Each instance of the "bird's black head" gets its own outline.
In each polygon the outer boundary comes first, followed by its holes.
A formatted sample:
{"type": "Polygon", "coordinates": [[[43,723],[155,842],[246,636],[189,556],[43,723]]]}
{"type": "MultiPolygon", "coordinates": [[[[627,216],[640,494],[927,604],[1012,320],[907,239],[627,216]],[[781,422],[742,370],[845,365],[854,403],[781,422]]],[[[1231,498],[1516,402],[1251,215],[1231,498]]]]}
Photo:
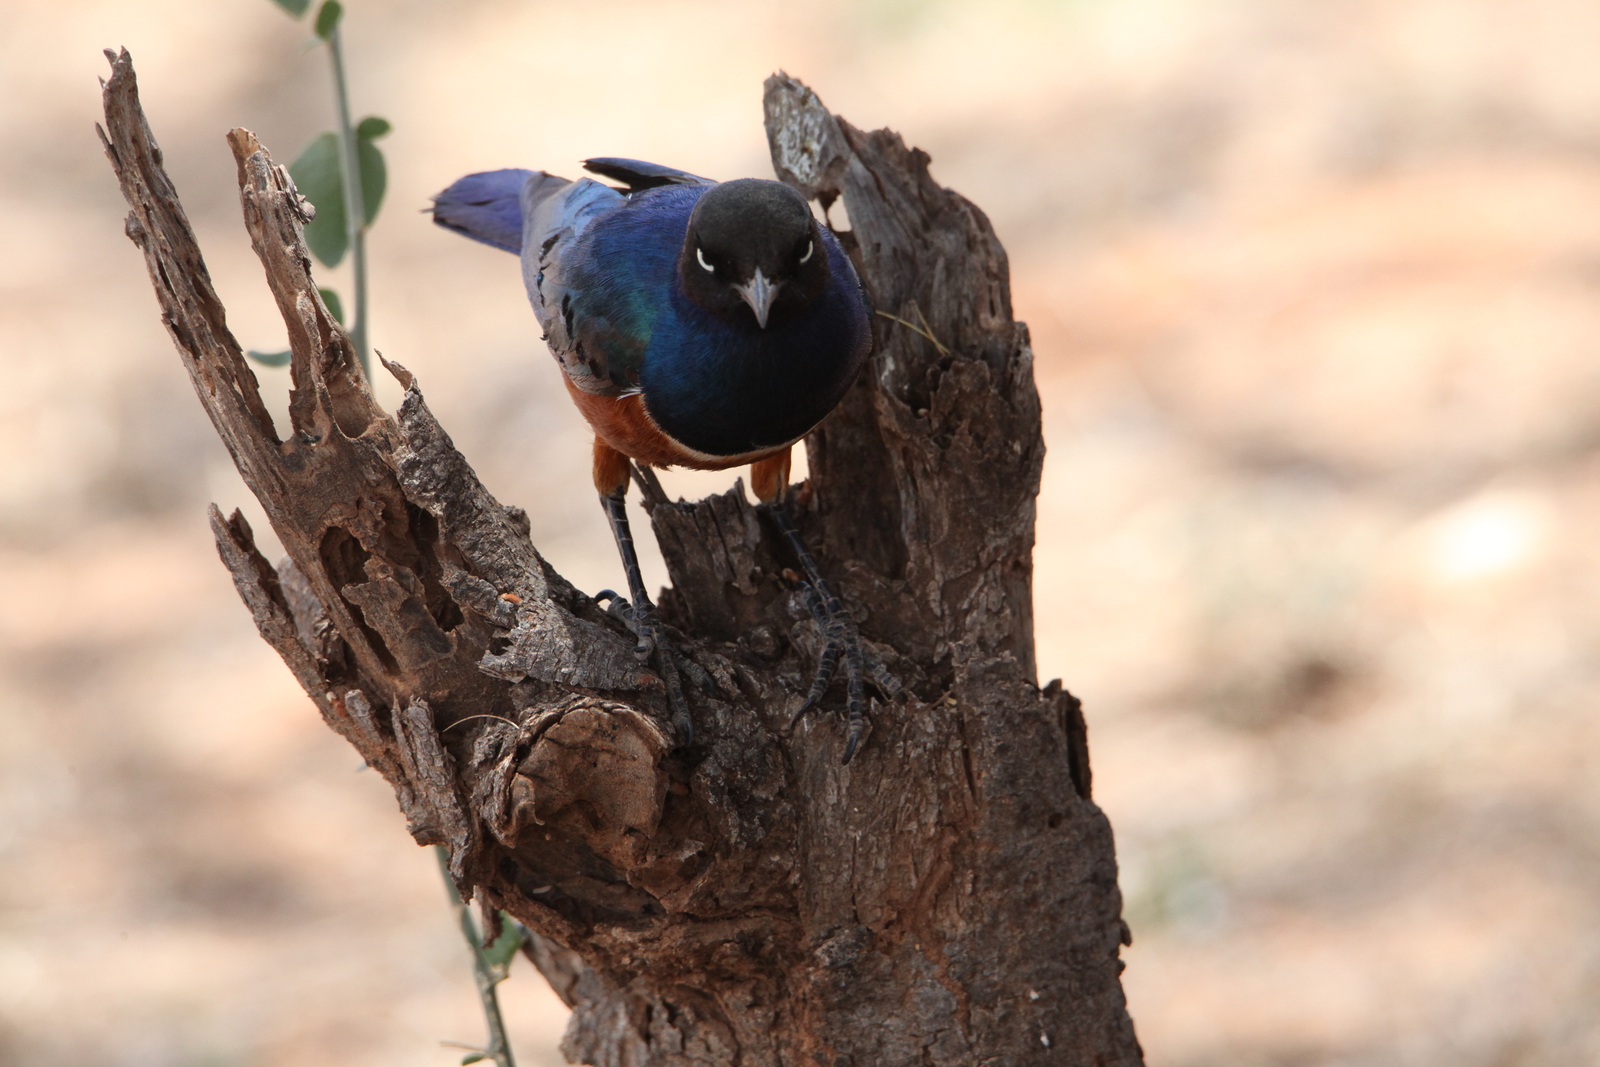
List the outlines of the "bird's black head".
{"type": "Polygon", "coordinates": [[[792,188],[773,180],[740,179],[713,186],[700,199],[691,214],[678,268],[688,296],[700,305],[728,317],[752,317],[761,328],[795,308],[804,307],[821,296],[829,280],[827,257],[818,228],[805,199],[792,188]]]}

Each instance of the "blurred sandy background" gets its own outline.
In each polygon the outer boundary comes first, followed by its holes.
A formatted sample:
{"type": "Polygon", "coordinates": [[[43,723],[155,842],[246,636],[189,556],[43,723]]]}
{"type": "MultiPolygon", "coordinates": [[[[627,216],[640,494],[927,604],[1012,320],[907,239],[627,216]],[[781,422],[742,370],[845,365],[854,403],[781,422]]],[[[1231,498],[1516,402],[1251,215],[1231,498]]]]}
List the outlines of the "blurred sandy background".
{"type": "MultiPolygon", "coordinates": [[[[537,338],[513,259],[435,230],[418,211],[431,193],[467,171],[523,164],[571,173],[584,155],[629,154],[720,177],[769,174],[760,115],[761,78],[782,66],[861,127],[892,125],[933,154],[935,175],[986,209],[1011,253],[1018,315],[1033,325],[1048,440],[1036,582],[1042,679],[1060,675],[1088,703],[1097,795],[1116,827],[1132,926],[1126,990],[1152,1066],[1559,1067],[1600,1063],[1600,669],[1600,359],[1600,7],[1575,0],[876,0],[803,3],[542,3],[351,0],[346,28],[356,110],[391,119],[389,196],[372,238],[375,344],[417,372],[435,409],[500,498],[529,508],[538,545],[582,587],[612,584],[616,563],[587,479],[586,437],[537,338]]],[[[331,122],[323,53],[299,50],[308,31],[264,0],[4,2],[0,76],[0,1063],[133,1067],[450,1065],[483,1030],[431,856],[410,844],[388,788],[328,731],[251,626],[209,544],[204,503],[252,506],[190,392],[121,219],[125,211],[93,134],[104,45],[133,50],[147,109],[243,344],[281,348],[283,334],[243,235],[224,129],[247,125],[285,162],[331,122]]],[[[523,1063],[555,1064],[564,1011],[525,963],[503,990],[523,1063]]],[[[260,372],[280,406],[284,372],[260,372]]]]}

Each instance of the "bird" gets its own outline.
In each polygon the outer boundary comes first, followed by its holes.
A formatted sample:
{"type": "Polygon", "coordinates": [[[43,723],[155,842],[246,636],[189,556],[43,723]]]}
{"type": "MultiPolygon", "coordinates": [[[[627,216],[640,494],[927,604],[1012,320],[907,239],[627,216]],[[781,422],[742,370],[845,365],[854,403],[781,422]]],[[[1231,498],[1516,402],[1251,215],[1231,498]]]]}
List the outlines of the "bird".
{"type": "Polygon", "coordinates": [[[599,593],[634,630],[638,659],[657,662],[682,745],[691,743],[694,730],[674,659],[642,580],[627,516],[626,493],[632,466],[718,470],[749,464],[751,489],[805,572],[800,588],[825,640],[809,691],[790,728],[822,700],[842,659],[847,680],[845,765],[855,754],[865,731],[868,682],[884,696],[902,696],[898,681],[864,647],[853,619],[820,570],[785,505],[792,448],[838,404],[873,351],[872,303],[848,256],[829,227],[819,224],[802,194],[780,181],[748,178],[719,182],[655,163],[608,157],[583,160],[584,170],[618,185],[588,177],[570,180],[544,171],[514,168],[468,174],[432,198],[432,220],[444,228],[519,256],[528,297],[573,402],[594,432],[592,476],[621,558],[632,603],[609,590],[599,593]]]}

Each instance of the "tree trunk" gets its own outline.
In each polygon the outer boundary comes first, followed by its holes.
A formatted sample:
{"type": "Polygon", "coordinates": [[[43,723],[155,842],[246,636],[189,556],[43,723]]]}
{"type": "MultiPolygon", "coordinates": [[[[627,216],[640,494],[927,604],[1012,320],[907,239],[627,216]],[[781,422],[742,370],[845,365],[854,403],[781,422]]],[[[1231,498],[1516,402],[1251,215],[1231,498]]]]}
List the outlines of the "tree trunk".
{"type": "Polygon", "coordinates": [[[778,176],[828,208],[842,197],[854,229],[841,234],[878,306],[876,355],[838,411],[808,438],[811,480],[791,492],[794,512],[873,648],[910,691],[907,701],[873,706],[871,734],[847,767],[839,717],[815,713],[789,733],[819,642],[781,541],[737,489],[697,503],[646,501],[673,581],[661,607],[685,664],[697,739],[675,751],[661,682],[632,659],[632,636],[549,567],[530,543],[525,514],[492,499],[430,413],[413,376],[388,363],[407,392],[394,417],[376,407],[345,335],[318,298],[301,232],[306,215],[287,175],[246,130],[231,131],[247,227],[289,330],[293,353],[290,433],[278,437],[234,338],[140,108],[130,58],[122,52],[104,89],[106,149],[132,210],[126,232],[144,252],[165,321],[207,411],[289,553],[276,569],[257,551],[244,518],[211,513],[219,550],[260,629],[335,728],[391,783],[416,841],[448,847],[452,876],[490,920],[503,908],[537,932],[529,954],[575,1011],[564,1048],[571,1060],[598,1065],[798,1065],[1137,1064],[1141,1058],[1119,984],[1119,943],[1125,943],[1110,825],[1093,802],[1081,706],[1059,683],[1035,684],[1030,588],[1034,514],[1043,450],[1027,329],[1012,319],[1006,257],[981,211],[930,179],[927,156],[888,131],[862,133],[829,113],[809,89],[782,74],[766,83],[767,126],[778,176]]]}

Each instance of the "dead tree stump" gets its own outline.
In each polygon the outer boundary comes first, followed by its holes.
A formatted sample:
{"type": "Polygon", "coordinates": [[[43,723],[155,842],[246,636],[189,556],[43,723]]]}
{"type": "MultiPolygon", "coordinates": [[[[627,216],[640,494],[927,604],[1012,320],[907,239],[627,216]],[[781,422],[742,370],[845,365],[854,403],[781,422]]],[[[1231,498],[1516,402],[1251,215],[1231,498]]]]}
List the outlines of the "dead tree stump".
{"type": "Polygon", "coordinates": [[[662,608],[687,663],[697,740],[675,752],[659,681],[633,661],[631,635],[551,569],[529,541],[526,515],[491,498],[428,409],[414,377],[392,364],[406,397],[394,416],[377,408],[344,333],[319,300],[302,235],[305,211],[288,177],[247,130],[232,130],[246,226],[291,335],[291,425],[281,437],[262,404],[139,105],[131,59],[122,52],[104,89],[105,147],[131,208],[126,233],[144,253],[165,322],[205,408],[289,553],[276,568],[261,555],[242,516],[211,512],[219,550],[257,624],[333,727],[390,782],[416,841],[447,846],[456,883],[491,918],[504,908],[537,933],[529,954],[575,1011],[564,1047],[571,1060],[602,1066],[1136,1065],[1141,1059],[1118,980],[1123,926],[1110,826],[1093,802],[1080,704],[1058,684],[1036,686],[1030,589],[1035,503],[1044,451],[1027,329],[1012,319],[1006,255],[981,211],[928,176],[928,157],[888,130],[865,134],[829,113],[807,87],[781,74],[766,83],[767,126],[778,176],[827,208],[842,198],[853,227],[841,235],[878,306],[876,355],[839,410],[808,438],[811,481],[793,491],[801,523],[875,650],[912,692],[905,704],[877,705],[861,754],[841,767],[842,725],[824,713],[784,736],[814,661],[818,633],[786,569],[794,565],[738,489],[697,503],[648,502],[673,581],[662,608]]]}

